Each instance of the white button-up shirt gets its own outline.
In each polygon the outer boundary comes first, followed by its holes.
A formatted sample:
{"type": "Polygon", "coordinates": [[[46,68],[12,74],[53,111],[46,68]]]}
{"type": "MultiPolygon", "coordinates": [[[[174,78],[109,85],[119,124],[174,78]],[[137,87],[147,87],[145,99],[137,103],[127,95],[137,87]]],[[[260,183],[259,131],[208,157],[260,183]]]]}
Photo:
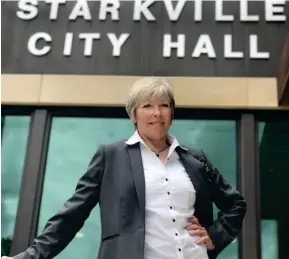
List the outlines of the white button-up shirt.
{"type": "Polygon", "coordinates": [[[196,245],[195,241],[200,237],[196,236],[190,236],[185,228],[188,224],[187,218],[194,216],[194,206],[196,197],[194,187],[185,169],[180,161],[175,149],[179,144],[177,140],[173,136],[169,136],[170,146],[167,161],[163,164],[159,158],[147,147],[136,130],[134,134],[126,143],[130,145],[140,142],[140,146],[145,178],[146,194],[146,203],[145,207],[146,219],[145,223],[146,227],[145,240],[144,259],[208,259],[207,248],[205,245],[196,245]]]}

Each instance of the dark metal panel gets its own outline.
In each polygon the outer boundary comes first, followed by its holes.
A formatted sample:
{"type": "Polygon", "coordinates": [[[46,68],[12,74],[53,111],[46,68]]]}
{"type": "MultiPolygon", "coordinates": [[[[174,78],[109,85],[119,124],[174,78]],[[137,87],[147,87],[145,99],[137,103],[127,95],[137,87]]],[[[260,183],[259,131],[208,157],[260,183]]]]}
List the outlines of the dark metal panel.
{"type": "Polygon", "coordinates": [[[239,160],[239,172],[238,176],[239,188],[246,200],[247,204],[247,211],[243,226],[242,232],[240,236],[240,251],[241,255],[240,259],[261,259],[260,238],[260,220],[259,197],[259,180],[257,168],[258,158],[257,152],[256,125],[254,114],[248,114],[244,113],[241,118],[238,128],[239,160]]]}
{"type": "Polygon", "coordinates": [[[2,105],[1,108],[1,112],[3,116],[16,115],[26,115],[31,116],[33,112],[37,109],[37,107],[29,106],[23,105],[25,106],[15,105],[2,105]]]}
{"type": "MultiPolygon", "coordinates": [[[[78,117],[120,118],[128,118],[127,114],[124,107],[120,106],[113,107],[99,106],[90,107],[82,106],[28,106],[2,105],[1,109],[2,115],[31,115],[34,111],[38,109],[42,109],[46,110],[53,116],[78,117]]],[[[260,109],[254,110],[256,109],[222,109],[200,108],[176,108],[175,113],[175,119],[194,119],[198,118],[203,119],[240,120],[242,114],[250,112],[256,116],[256,120],[264,120],[283,121],[289,120],[289,110],[283,109],[273,109],[269,108],[260,110],[260,109]]]]}
{"type": "MultiPolygon", "coordinates": [[[[48,111],[51,116],[68,117],[87,117],[94,118],[92,117],[103,118],[129,118],[126,112],[124,107],[114,107],[96,106],[94,107],[76,106],[20,106],[2,105],[2,114],[9,115],[29,114],[37,109],[43,109],[48,111]]],[[[234,110],[227,109],[185,108],[176,108],[175,113],[175,119],[209,119],[232,120],[238,120],[244,111],[245,110],[232,109],[234,110]]]]}
{"type": "MultiPolygon", "coordinates": [[[[98,21],[99,1],[88,1],[92,16],[92,21],[86,21],[80,18],[75,21],[68,21],[68,17],[76,1],[68,1],[59,8],[57,21],[49,21],[50,6],[43,1],[39,1],[39,14],[33,21],[24,21],[16,18],[17,1],[2,1],[2,36],[3,42],[2,47],[2,73],[71,74],[124,75],[152,75],[175,76],[230,76],[234,77],[245,76],[260,77],[265,76],[271,77],[275,76],[288,26],[288,16],[286,22],[268,23],[264,22],[264,1],[250,1],[249,13],[260,15],[260,22],[240,22],[239,17],[240,10],[239,1],[225,1],[224,14],[232,14],[236,17],[234,22],[215,22],[215,1],[203,1],[203,21],[194,23],[194,1],[188,1],[178,21],[170,22],[162,1],[158,1],[151,6],[150,10],[156,18],[156,22],[138,21],[133,21],[133,13],[134,1],[121,1],[120,12],[120,21],[113,21],[109,18],[105,21],[98,21]],[[45,56],[36,57],[29,53],[27,46],[27,42],[30,36],[37,32],[48,32],[52,37],[52,51],[45,56]],[[175,49],[170,58],[164,58],[162,54],[163,48],[163,35],[167,33],[171,34],[174,41],[178,34],[184,34],[186,38],[184,58],[177,58],[175,49]],[[200,34],[209,34],[218,58],[210,60],[205,54],[196,60],[191,56],[200,34]],[[259,46],[262,51],[269,51],[271,56],[269,60],[253,60],[249,58],[249,34],[257,34],[259,38],[259,46]],[[112,46],[107,36],[110,31],[117,34],[129,33],[130,37],[123,46],[120,58],[112,56],[112,46]],[[82,32],[100,32],[101,38],[93,43],[92,57],[83,56],[84,42],[78,39],[78,34],[82,32]],[[224,59],[224,48],[223,43],[225,34],[232,34],[234,51],[244,51],[244,59],[224,59]],[[64,41],[66,32],[74,32],[72,54],[68,57],[63,56],[64,41]]],[[[289,14],[289,1],[285,3],[285,13],[289,14]]]]}
{"type": "Polygon", "coordinates": [[[17,215],[15,225],[14,233],[11,250],[11,255],[14,255],[27,249],[27,248],[33,241],[37,229],[38,215],[40,206],[42,189],[44,174],[45,164],[47,149],[48,139],[50,128],[50,117],[46,110],[39,110],[41,109],[35,111],[32,115],[26,155],[19,199],[17,215]]]}

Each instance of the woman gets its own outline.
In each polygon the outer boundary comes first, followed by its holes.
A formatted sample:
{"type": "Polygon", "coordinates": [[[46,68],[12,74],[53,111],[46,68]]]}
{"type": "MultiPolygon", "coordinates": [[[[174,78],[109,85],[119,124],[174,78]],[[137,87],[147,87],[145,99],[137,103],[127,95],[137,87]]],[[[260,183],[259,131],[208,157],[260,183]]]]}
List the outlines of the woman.
{"type": "Polygon", "coordinates": [[[135,126],[136,131],[128,140],[101,146],[95,154],[86,172],[79,182],[75,192],[58,213],[49,220],[42,234],[36,238],[34,244],[24,252],[13,257],[15,259],[30,259],[51,258],[55,256],[66,247],[83,225],[93,207],[99,202],[100,206],[102,233],[98,259],[173,259],[177,258],[190,259],[213,259],[230,243],[234,240],[240,231],[246,208],[245,200],[222,176],[201,151],[180,146],[176,138],[168,134],[174,113],[175,103],[172,88],[166,80],[152,77],[141,79],[134,84],[130,91],[126,106],[127,113],[135,126]],[[217,221],[213,221],[213,201],[220,210],[217,221]]]}

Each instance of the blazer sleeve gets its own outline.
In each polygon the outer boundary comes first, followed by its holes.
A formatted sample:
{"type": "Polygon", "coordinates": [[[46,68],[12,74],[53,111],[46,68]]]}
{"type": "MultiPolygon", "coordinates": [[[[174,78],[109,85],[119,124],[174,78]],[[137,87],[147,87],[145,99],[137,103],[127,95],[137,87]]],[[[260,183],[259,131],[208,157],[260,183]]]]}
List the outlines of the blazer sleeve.
{"type": "Polygon", "coordinates": [[[67,200],[58,213],[49,219],[41,235],[35,238],[33,245],[24,252],[14,256],[13,259],[46,259],[55,257],[58,254],[66,247],[75,236],[78,231],[82,228],[91,211],[99,201],[100,190],[104,169],[105,160],[103,147],[100,147],[94,155],[85,174],[81,177],[71,198],[67,200]]]}
{"type": "Polygon", "coordinates": [[[214,251],[209,251],[209,253],[214,254],[215,257],[227,246],[235,239],[241,230],[242,224],[246,211],[246,203],[244,197],[235,189],[231,185],[213,165],[203,153],[203,156],[207,167],[208,179],[210,186],[212,200],[220,211],[218,214],[218,218],[214,221],[212,225],[207,228],[207,231],[215,247],[214,251]]]}

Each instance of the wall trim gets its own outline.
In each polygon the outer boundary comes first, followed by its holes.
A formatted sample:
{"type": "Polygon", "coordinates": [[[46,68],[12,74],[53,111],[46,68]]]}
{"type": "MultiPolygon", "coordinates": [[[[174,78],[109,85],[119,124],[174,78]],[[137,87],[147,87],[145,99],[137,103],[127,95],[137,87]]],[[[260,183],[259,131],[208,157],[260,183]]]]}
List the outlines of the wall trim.
{"type": "MultiPolygon", "coordinates": [[[[37,105],[60,106],[123,106],[126,100],[126,96],[129,88],[135,80],[140,78],[135,76],[113,76],[83,75],[17,74],[1,74],[2,94],[2,104],[9,105],[37,105]]],[[[167,77],[171,82],[174,88],[177,107],[192,108],[235,108],[266,109],[270,108],[274,109],[283,107],[278,107],[278,103],[277,82],[276,78],[226,77],[167,77]]]]}

